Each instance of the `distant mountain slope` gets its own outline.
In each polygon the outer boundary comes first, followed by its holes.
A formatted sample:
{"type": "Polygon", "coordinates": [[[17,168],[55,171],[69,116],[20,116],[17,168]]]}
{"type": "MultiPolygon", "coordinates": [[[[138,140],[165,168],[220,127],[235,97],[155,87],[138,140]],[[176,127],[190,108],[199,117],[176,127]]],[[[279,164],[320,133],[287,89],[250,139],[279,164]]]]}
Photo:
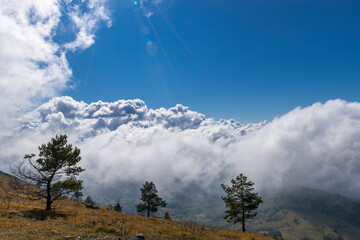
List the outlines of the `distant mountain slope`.
{"type": "Polygon", "coordinates": [[[290,190],[273,193],[265,197],[264,204],[260,207],[258,220],[251,226],[258,231],[280,231],[285,239],[319,239],[323,240],[360,239],[360,200],[352,199],[340,195],[303,187],[290,190]]]}
{"type": "Polygon", "coordinates": [[[249,233],[243,233],[182,222],[167,220],[160,218],[149,218],[141,216],[116,212],[102,207],[95,209],[86,208],[83,203],[70,200],[71,199],[60,200],[55,203],[56,211],[47,212],[43,210],[45,205],[44,201],[31,201],[26,198],[19,198],[18,191],[21,187],[21,181],[11,176],[0,171],[0,239],[34,239],[38,240],[53,239],[116,239],[133,239],[136,234],[143,233],[146,240],[161,239],[202,239],[206,240],[211,239],[215,239],[270,240],[271,238],[249,233]]]}
{"type": "MultiPolygon", "coordinates": [[[[272,236],[275,234],[286,239],[293,240],[307,240],[311,239],[315,240],[319,239],[324,240],[356,240],[360,239],[360,200],[348,198],[340,195],[303,187],[297,188],[270,193],[264,197],[264,203],[260,206],[257,218],[247,223],[249,231],[260,233],[265,233],[272,236]]],[[[231,226],[223,220],[224,212],[225,208],[220,196],[210,195],[195,186],[185,188],[183,194],[179,194],[168,201],[168,208],[164,209],[170,213],[175,219],[193,222],[239,230],[239,226],[231,226]]]]}
{"type": "MultiPolygon", "coordinates": [[[[275,234],[288,240],[360,240],[360,200],[348,198],[340,195],[309,188],[302,187],[272,193],[264,196],[264,202],[259,209],[258,218],[247,223],[247,230],[258,233],[271,235],[275,234]]],[[[163,216],[164,212],[168,211],[173,219],[183,222],[197,223],[239,230],[238,226],[232,227],[223,220],[225,208],[220,196],[211,195],[193,185],[182,189],[170,199],[166,199],[169,207],[160,210],[157,216],[163,216]]],[[[101,208],[101,212],[85,209],[82,204],[67,200],[65,210],[69,215],[80,214],[84,220],[92,218],[95,213],[97,218],[105,217],[120,218],[130,222],[134,221],[133,225],[138,226],[138,230],[142,232],[141,224],[152,224],[139,216],[124,214],[120,214],[101,208]]],[[[0,223],[9,223],[2,216],[7,216],[7,211],[13,208],[26,212],[29,207],[42,208],[42,205],[27,202],[24,206],[18,206],[19,203],[23,204],[23,200],[12,199],[8,209],[8,198],[0,188],[0,223]]],[[[0,171],[0,184],[8,188],[16,188],[18,179],[0,171]]],[[[135,205],[138,199],[133,197],[119,200],[127,213],[135,213],[135,205]]],[[[152,225],[148,231],[148,235],[157,236],[151,229],[156,229],[161,231],[161,224],[168,224],[156,221],[160,226],[152,225]]],[[[174,226],[178,226],[180,232],[190,227],[178,222],[173,222],[174,226]]],[[[86,231],[91,232],[93,228],[89,227],[86,231]]],[[[105,232],[96,233],[98,237],[105,232]]],[[[79,231],[75,225],[73,231],[79,231]]],[[[25,222],[25,219],[21,218],[21,222],[25,222]]],[[[63,206],[64,202],[59,204],[63,206]]]]}

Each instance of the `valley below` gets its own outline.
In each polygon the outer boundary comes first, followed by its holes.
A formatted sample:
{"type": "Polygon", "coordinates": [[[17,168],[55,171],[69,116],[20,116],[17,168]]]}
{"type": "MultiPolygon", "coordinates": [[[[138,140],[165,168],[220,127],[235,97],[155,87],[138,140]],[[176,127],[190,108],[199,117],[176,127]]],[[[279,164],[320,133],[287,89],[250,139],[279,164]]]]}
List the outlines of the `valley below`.
{"type": "Polygon", "coordinates": [[[161,208],[157,214],[149,218],[137,215],[134,207],[139,200],[138,198],[124,198],[119,201],[123,209],[123,214],[106,208],[109,203],[103,200],[97,202],[99,209],[92,209],[86,208],[84,203],[68,199],[62,200],[55,204],[55,211],[50,213],[44,211],[44,201],[31,201],[21,197],[15,197],[19,180],[12,176],[5,173],[0,173],[2,189],[0,193],[0,239],[115,239],[119,237],[123,239],[131,239],[138,234],[142,233],[148,239],[267,239],[280,238],[292,240],[355,240],[360,236],[360,200],[348,198],[340,195],[303,187],[274,192],[263,197],[264,203],[259,207],[257,217],[247,222],[247,228],[250,233],[241,233],[240,225],[232,226],[223,219],[225,208],[224,204],[219,196],[209,194],[195,187],[188,187],[185,194],[178,194],[173,197],[166,208],[161,208]],[[172,220],[166,220],[162,218],[165,212],[169,212],[172,220]]]}

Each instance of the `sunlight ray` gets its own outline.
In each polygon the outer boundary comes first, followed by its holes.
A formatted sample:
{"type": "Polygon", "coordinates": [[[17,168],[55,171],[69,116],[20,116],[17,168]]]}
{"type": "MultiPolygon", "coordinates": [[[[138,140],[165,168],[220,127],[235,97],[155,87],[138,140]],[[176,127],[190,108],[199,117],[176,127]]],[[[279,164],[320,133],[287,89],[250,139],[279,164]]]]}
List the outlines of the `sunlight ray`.
{"type": "Polygon", "coordinates": [[[176,81],[180,91],[184,90],[183,89],[181,84],[178,78],[172,63],[171,62],[166,51],[158,34],[150,18],[148,17],[146,18],[153,32],[156,39],[157,40],[160,47],[161,51],[163,54],[171,71],[173,76],[176,81]]]}
{"type": "Polygon", "coordinates": [[[197,58],[186,42],[185,42],[181,36],[175,28],[168,19],[159,6],[155,5],[155,6],[162,17],[173,33],[182,45],[194,63],[199,69],[202,73],[207,81],[212,82],[213,82],[209,76],[209,75],[204,69],[201,65],[197,58]]]}

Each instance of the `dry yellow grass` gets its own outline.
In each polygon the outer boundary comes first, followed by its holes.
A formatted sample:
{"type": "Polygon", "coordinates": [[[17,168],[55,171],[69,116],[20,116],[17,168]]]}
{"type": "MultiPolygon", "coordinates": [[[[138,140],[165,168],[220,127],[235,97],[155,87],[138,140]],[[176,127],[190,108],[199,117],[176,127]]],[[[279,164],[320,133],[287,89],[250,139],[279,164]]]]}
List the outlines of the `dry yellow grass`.
{"type": "MultiPolygon", "coordinates": [[[[136,234],[143,233],[147,239],[229,239],[258,240],[267,240],[273,238],[247,233],[243,233],[193,224],[156,218],[149,218],[141,216],[129,214],[119,213],[105,208],[93,209],[86,208],[83,203],[78,202],[67,199],[59,201],[54,203],[55,211],[48,213],[43,211],[45,204],[43,201],[32,201],[6,194],[4,190],[9,188],[9,181],[8,177],[0,174],[0,181],[3,183],[4,189],[0,189],[0,239],[63,239],[67,237],[74,239],[79,236],[83,239],[98,238],[107,236],[111,239],[115,239],[120,236],[123,239],[132,239],[136,234]]],[[[11,193],[15,193],[12,189],[11,193]]]]}

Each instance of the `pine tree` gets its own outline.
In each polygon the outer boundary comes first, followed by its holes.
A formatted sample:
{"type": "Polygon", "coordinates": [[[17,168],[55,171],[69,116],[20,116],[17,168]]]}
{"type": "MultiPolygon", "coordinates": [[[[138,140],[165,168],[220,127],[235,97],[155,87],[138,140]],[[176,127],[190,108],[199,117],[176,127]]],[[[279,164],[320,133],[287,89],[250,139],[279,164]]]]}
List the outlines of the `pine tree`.
{"type": "Polygon", "coordinates": [[[122,208],[119,202],[116,202],[118,203],[114,206],[113,210],[117,211],[118,212],[122,212],[122,208]]]}
{"type": "Polygon", "coordinates": [[[95,204],[95,202],[92,198],[91,196],[87,196],[87,197],[84,201],[85,203],[90,204],[95,204]]]}
{"type": "Polygon", "coordinates": [[[159,207],[166,207],[167,203],[163,199],[158,196],[158,192],[154,183],[150,181],[150,183],[146,181],[146,182],[141,189],[141,199],[144,203],[139,203],[136,207],[138,212],[141,213],[146,212],[148,218],[149,217],[151,213],[157,212],[159,207]]]}
{"type": "Polygon", "coordinates": [[[169,220],[171,220],[170,214],[166,211],[164,214],[164,219],[169,220]]]}
{"type": "Polygon", "coordinates": [[[222,198],[225,203],[227,210],[225,211],[226,215],[224,218],[227,222],[231,222],[235,225],[236,223],[241,222],[243,232],[245,232],[245,221],[256,216],[256,212],[254,212],[263,201],[261,197],[258,196],[258,194],[253,192],[254,188],[253,185],[255,184],[251,181],[248,181],[246,176],[240,173],[236,178],[231,180],[232,186],[221,185],[226,194],[226,196],[222,198]]]}
{"type": "Polygon", "coordinates": [[[28,186],[26,194],[34,200],[45,199],[46,201],[46,206],[45,210],[49,211],[53,202],[82,189],[82,181],[75,178],[85,170],[76,165],[81,160],[80,153],[80,149],[69,144],[67,144],[67,135],[56,135],[51,141],[38,147],[39,151],[38,158],[34,160],[35,154],[26,154],[23,161],[12,166],[12,173],[19,178],[28,184],[28,186]]]}
{"type": "Polygon", "coordinates": [[[73,193],[72,198],[73,200],[78,201],[82,201],[83,193],[79,190],[77,190],[73,193]]]}

